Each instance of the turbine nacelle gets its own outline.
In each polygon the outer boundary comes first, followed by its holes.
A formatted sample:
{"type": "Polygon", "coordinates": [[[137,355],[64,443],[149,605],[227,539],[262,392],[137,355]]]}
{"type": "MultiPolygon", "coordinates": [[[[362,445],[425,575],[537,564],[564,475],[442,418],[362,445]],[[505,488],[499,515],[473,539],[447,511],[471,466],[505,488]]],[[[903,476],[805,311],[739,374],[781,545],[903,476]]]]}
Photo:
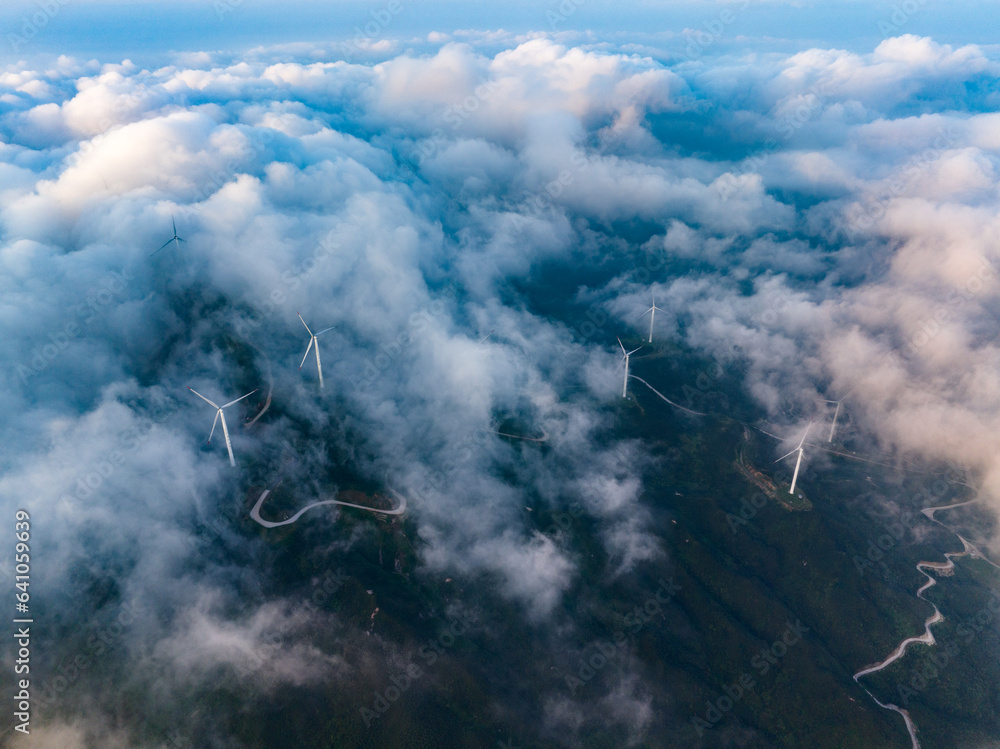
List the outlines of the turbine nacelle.
{"type": "Polygon", "coordinates": [[[149,256],[153,256],[165,248],[173,241],[179,250],[179,242],[186,241],[178,236],[175,222],[173,214],[172,216],[173,237],[170,239],[149,256]]]}
{"type": "Polygon", "coordinates": [[[214,435],[214,431],[221,418],[222,427],[231,464],[234,468],[236,466],[230,438],[224,414],[224,409],[248,397],[257,391],[256,388],[252,391],[240,397],[221,406],[199,393],[189,386],[189,390],[216,409],[216,413],[208,440],[209,444],[214,435]]]}
{"type": "Polygon", "coordinates": [[[300,320],[306,329],[310,336],[310,340],[300,365],[299,370],[301,370],[310,351],[315,345],[315,352],[320,388],[324,387],[318,343],[318,337],[335,328],[337,326],[332,326],[317,333],[313,334],[299,312],[297,314],[300,320]]]}
{"type": "Polygon", "coordinates": [[[655,319],[655,311],[665,311],[655,305],[655,294],[652,298],[652,306],[642,313],[642,317],[646,314],[651,314],[648,343],[652,343],[653,328],[655,319]]]}
{"type": "Polygon", "coordinates": [[[618,337],[617,339],[623,354],[623,356],[619,363],[619,368],[623,362],[625,369],[624,368],[623,398],[627,397],[627,389],[629,361],[631,355],[642,348],[642,346],[636,348],[631,351],[627,351],[618,337]]]}
{"type": "Polygon", "coordinates": [[[833,441],[838,416],[841,409],[842,402],[848,398],[853,392],[855,388],[853,388],[839,400],[835,401],[830,400],[826,400],[827,403],[835,403],[836,407],[828,439],[828,443],[833,441]]]}
{"type": "Polygon", "coordinates": [[[813,423],[811,419],[797,447],[774,462],[777,463],[793,454],[798,453],[791,483],[789,494],[794,494],[795,487],[802,459],[804,452],[803,445],[813,423]]]}

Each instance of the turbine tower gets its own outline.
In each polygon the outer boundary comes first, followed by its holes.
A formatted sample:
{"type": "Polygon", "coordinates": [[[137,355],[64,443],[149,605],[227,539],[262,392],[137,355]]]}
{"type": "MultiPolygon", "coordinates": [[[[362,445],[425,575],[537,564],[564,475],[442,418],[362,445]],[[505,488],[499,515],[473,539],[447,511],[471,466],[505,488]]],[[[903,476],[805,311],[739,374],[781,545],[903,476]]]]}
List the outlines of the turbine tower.
{"type": "Polygon", "coordinates": [[[835,403],[836,407],[827,443],[832,442],[837,421],[842,402],[850,396],[854,389],[853,388],[839,400],[835,401],[825,401],[828,403],[835,403]]]}
{"type": "Polygon", "coordinates": [[[631,355],[643,347],[641,346],[631,351],[626,351],[619,338],[617,339],[623,352],[623,358],[620,363],[619,366],[624,362],[624,367],[623,398],[627,397],[627,384],[629,368],[629,360],[631,355]]]}
{"type": "Polygon", "coordinates": [[[794,453],[798,453],[789,493],[794,494],[795,487],[803,454],[803,450],[802,446],[813,424],[813,420],[811,420],[797,447],[784,456],[775,461],[775,463],[780,462],[794,453]]]}
{"type": "Polygon", "coordinates": [[[332,326],[319,332],[314,335],[308,327],[301,315],[297,313],[300,320],[305,327],[310,336],[310,340],[299,368],[300,371],[311,349],[315,346],[315,352],[320,388],[324,387],[321,365],[321,361],[318,346],[318,337],[323,334],[335,328],[337,326],[332,326]]]}
{"type": "Polygon", "coordinates": [[[655,294],[652,301],[653,301],[652,306],[643,313],[643,317],[646,314],[651,314],[649,334],[648,342],[652,343],[653,328],[655,317],[655,311],[659,310],[662,312],[665,311],[655,305],[655,294]]]}
{"type": "Polygon", "coordinates": [[[179,242],[185,241],[177,235],[176,225],[173,214],[172,215],[173,237],[165,243],[153,253],[151,253],[151,257],[156,254],[160,251],[168,246],[173,241],[179,250],[179,242]]]}
{"type": "Polygon", "coordinates": [[[231,464],[234,468],[236,465],[231,444],[230,436],[228,431],[223,409],[236,403],[252,395],[257,389],[245,395],[222,406],[219,406],[215,403],[188,386],[188,389],[196,395],[204,400],[216,409],[216,415],[208,441],[209,443],[214,434],[214,430],[221,417],[222,427],[231,464]]]}

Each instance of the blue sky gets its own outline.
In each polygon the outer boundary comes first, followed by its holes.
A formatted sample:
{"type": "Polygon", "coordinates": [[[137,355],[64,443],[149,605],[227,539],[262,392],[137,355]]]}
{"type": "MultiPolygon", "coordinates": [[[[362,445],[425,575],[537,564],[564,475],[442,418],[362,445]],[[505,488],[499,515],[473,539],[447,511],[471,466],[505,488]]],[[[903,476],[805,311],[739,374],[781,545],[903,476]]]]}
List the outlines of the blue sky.
{"type": "MultiPolygon", "coordinates": [[[[1000,21],[1000,5],[974,1],[948,3],[937,0],[843,2],[686,2],[598,3],[587,0],[537,3],[415,2],[400,0],[400,9],[377,34],[417,45],[431,32],[460,29],[503,30],[510,32],[591,32],[612,43],[636,42],[653,45],[668,54],[677,50],[675,35],[685,29],[708,29],[727,11],[734,17],[715,38],[720,47],[731,46],[738,50],[766,44],[768,49],[796,50],[814,46],[832,46],[859,51],[872,48],[884,36],[885,24],[892,24],[896,34],[933,35],[938,42],[992,44],[1000,21]]],[[[263,44],[299,41],[317,42],[351,38],[391,2],[308,2],[268,3],[257,0],[206,0],[198,2],[105,2],[24,0],[8,5],[2,15],[0,59],[10,63],[31,54],[65,54],[108,61],[127,58],[143,64],[157,64],[169,59],[169,52],[208,49],[236,52],[263,44]],[[18,44],[11,34],[29,38],[21,31],[33,17],[39,30],[26,44],[18,44]]]]}

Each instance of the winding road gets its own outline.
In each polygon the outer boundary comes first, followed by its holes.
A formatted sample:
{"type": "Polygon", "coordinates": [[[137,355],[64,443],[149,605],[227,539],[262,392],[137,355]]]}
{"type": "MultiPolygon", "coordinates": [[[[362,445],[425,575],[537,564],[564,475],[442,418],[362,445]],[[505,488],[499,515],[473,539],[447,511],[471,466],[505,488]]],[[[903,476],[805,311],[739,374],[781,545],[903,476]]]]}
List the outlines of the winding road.
{"type": "Polygon", "coordinates": [[[250,427],[269,409],[272,400],[273,384],[273,378],[270,361],[264,352],[251,344],[248,344],[253,348],[260,353],[264,360],[266,366],[268,382],[268,387],[266,399],[264,404],[260,411],[251,419],[244,424],[245,429],[250,427]]]}
{"type": "Polygon", "coordinates": [[[518,439],[527,441],[538,442],[544,442],[549,439],[549,435],[543,430],[542,437],[534,438],[511,434],[498,431],[494,431],[493,433],[510,438],[518,439]]]}
{"type": "Polygon", "coordinates": [[[638,381],[645,385],[655,394],[672,406],[693,415],[704,416],[708,415],[708,414],[691,410],[672,401],[658,391],[643,379],[632,374],[629,374],[629,377],[638,381]]]}
{"type": "MultiPolygon", "coordinates": [[[[1000,566],[988,559],[972,544],[948,526],[935,519],[934,514],[939,511],[974,503],[977,498],[965,502],[942,506],[927,508],[920,512],[927,517],[956,535],[963,544],[963,551],[957,552],[945,553],[946,562],[921,561],[916,564],[917,570],[926,577],[927,581],[916,591],[916,596],[922,600],[928,600],[924,596],[925,591],[937,584],[937,579],[929,574],[926,570],[934,570],[940,572],[952,572],[955,567],[953,560],[955,557],[968,556],[981,559],[999,570],[1000,566]]],[[[853,678],[860,685],[859,678],[882,670],[903,656],[910,645],[918,643],[933,646],[936,642],[931,627],[945,618],[933,602],[927,601],[932,605],[935,613],[925,621],[925,629],[922,635],[904,639],[887,658],[879,663],[866,667],[855,674],[853,678]]],[[[903,718],[912,742],[912,749],[920,749],[915,726],[907,710],[893,704],[880,702],[868,689],[861,685],[872,699],[881,707],[898,712],[903,718]]]]}
{"type": "Polygon", "coordinates": [[[291,524],[297,521],[304,513],[316,507],[327,505],[340,505],[386,515],[401,515],[405,512],[407,504],[406,498],[391,488],[389,490],[401,504],[398,508],[391,510],[385,510],[334,500],[325,500],[313,503],[301,509],[288,519],[276,522],[263,520],[260,515],[260,509],[270,492],[269,488],[263,491],[250,513],[251,518],[256,522],[266,528],[273,528],[291,524]]]}

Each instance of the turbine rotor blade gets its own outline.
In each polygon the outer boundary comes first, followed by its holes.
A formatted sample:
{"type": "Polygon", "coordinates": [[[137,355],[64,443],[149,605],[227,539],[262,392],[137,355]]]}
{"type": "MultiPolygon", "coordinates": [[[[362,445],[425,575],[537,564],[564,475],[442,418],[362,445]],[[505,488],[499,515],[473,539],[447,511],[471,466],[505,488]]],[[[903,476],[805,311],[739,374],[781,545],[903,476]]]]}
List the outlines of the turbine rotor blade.
{"type": "Polygon", "coordinates": [[[172,221],[173,233],[175,237],[177,236],[176,225],[175,220],[173,214],[172,215],[172,221]]]}
{"type": "Polygon", "coordinates": [[[195,394],[217,409],[220,407],[212,401],[199,393],[189,386],[188,385],[188,389],[195,394]]]}
{"type": "Polygon", "coordinates": [[[172,238],[159,248],[153,252],[150,256],[153,256],[166,247],[172,242],[174,241],[173,238],[172,238]]]}
{"type": "MultiPolygon", "coordinates": [[[[301,369],[315,341],[315,337],[314,336],[310,338],[309,344],[306,351],[300,364],[299,371],[301,369]]],[[[317,348],[318,350],[318,343],[317,348]]]]}
{"type": "Polygon", "coordinates": [[[311,337],[313,335],[307,324],[305,322],[300,313],[296,313],[302,323],[305,327],[311,337]]]}
{"type": "Polygon", "coordinates": [[[248,397],[257,391],[260,388],[255,388],[254,390],[222,406],[220,410],[232,405],[248,397]]]}
{"type": "Polygon", "coordinates": [[[620,338],[616,337],[617,342],[618,341],[622,351],[623,351],[623,354],[627,355],[627,353],[623,345],[620,340],[620,338]]]}
{"type": "Polygon", "coordinates": [[[641,346],[629,352],[628,353],[629,357],[630,356],[634,353],[642,348],[644,346],[641,346]]]}
{"type": "Polygon", "coordinates": [[[214,430],[218,422],[220,414],[222,413],[221,409],[216,411],[215,419],[213,421],[213,425],[208,439],[208,443],[210,443],[213,435],[214,435],[214,430]]]}
{"type": "Polygon", "coordinates": [[[317,337],[336,328],[338,326],[331,326],[321,331],[314,335],[317,337]]]}
{"type": "Polygon", "coordinates": [[[315,347],[315,352],[320,388],[324,388],[320,354],[317,340],[315,347]]]}
{"type": "Polygon", "coordinates": [[[224,415],[220,409],[220,413],[224,435],[232,468],[236,466],[232,448],[231,441],[224,415]]]}
{"type": "Polygon", "coordinates": [[[796,449],[800,449],[802,446],[810,430],[814,420],[810,420],[806,430],[802,437],[798,446],[796,449]]]}
{"type": "Polygon", "coordinates": [[[773,462],[775,463],[779,462],[783,460],[796,452],[800,448],[795,448],[787,454],[776,460],[773,462]]]}

